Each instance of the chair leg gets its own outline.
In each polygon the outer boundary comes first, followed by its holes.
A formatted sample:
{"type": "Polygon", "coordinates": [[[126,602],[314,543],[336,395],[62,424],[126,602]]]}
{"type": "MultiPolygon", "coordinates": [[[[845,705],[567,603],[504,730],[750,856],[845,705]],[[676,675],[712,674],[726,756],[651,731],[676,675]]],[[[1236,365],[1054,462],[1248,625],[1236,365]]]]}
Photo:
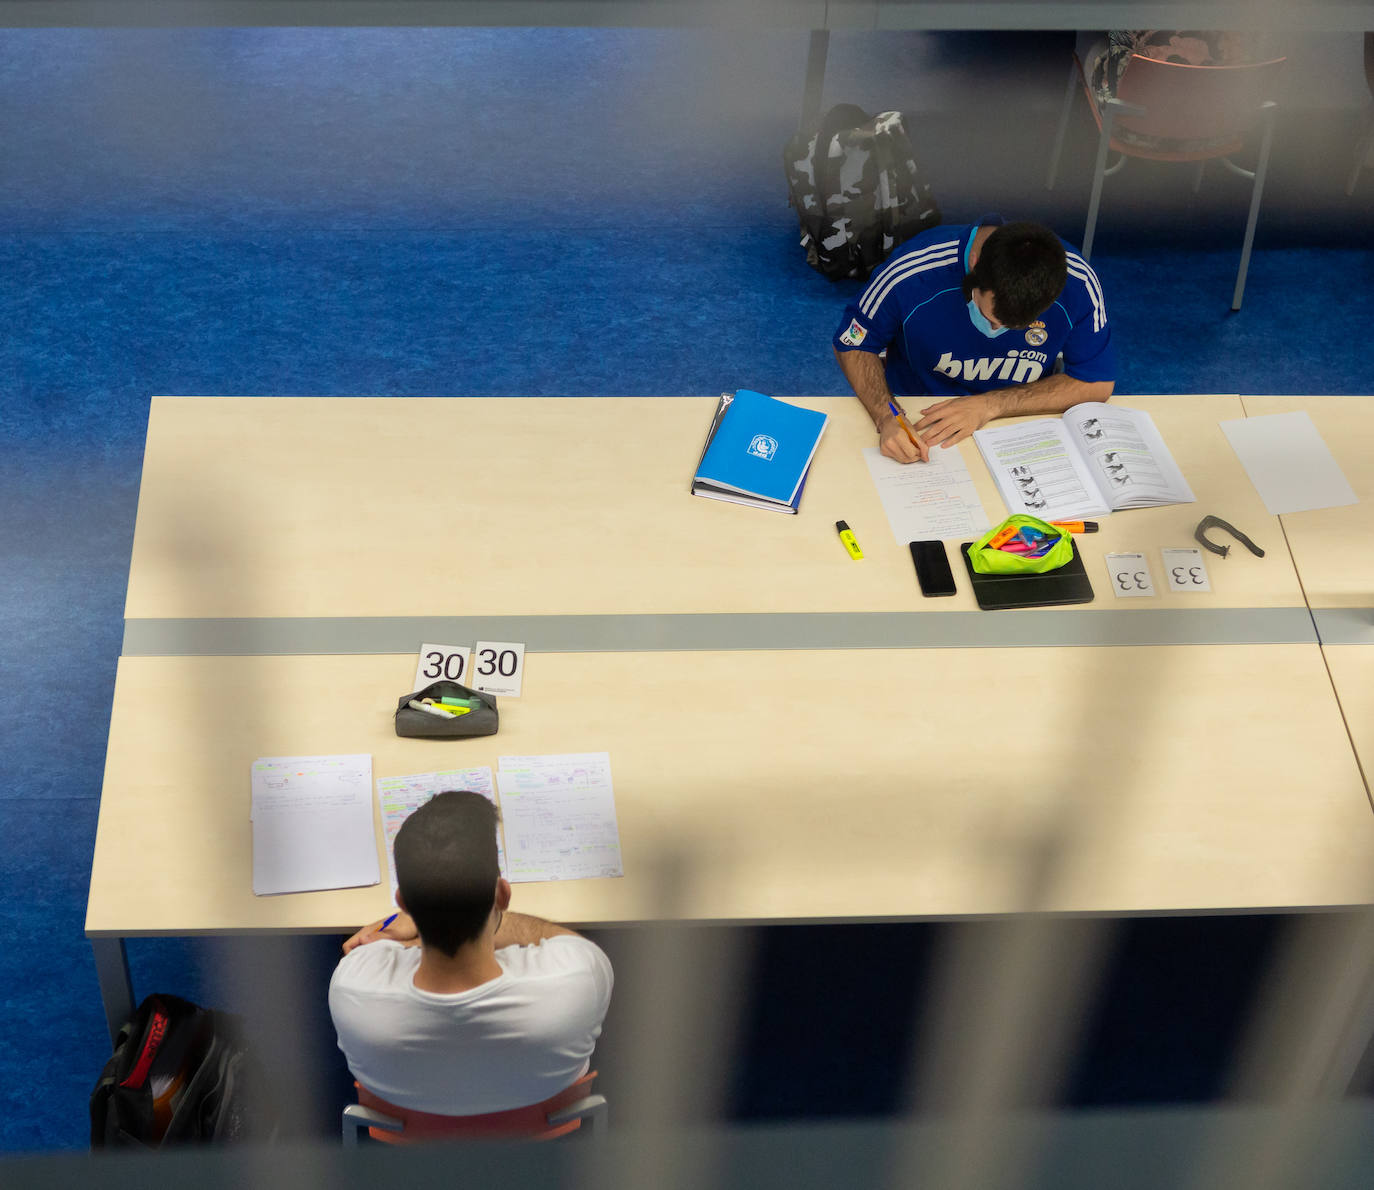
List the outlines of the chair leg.
{"type": "Polygon", "coordinates": [[[1078,83],[1078,64],[1075,57],[1070,62],[1068,82],[1052,150],[1046,184],[1046,189],[1053,190],[1057,174],[1057,170],[1061,155],[1078,83]]]}
{"type": "Polygon", "coordinates": [[[1114,110],[1108,103],[1103,109],[1098,149],[1095,160],[1092,186],[1088,211],[1081,251],[1084,262],[1090,261],[1103,184],[1106,170],[1106,161],[1110,147],[1114,110]]]}
{"type": "Polygon", "coordinates": [[[1254,180],[1241,259],[1231,308],[1236,311],[1241,308],[1259,210],[1272,140],[1276,103],[1267,100],[1262,106],[1263,130],[1261,145],[1254,180]]]}

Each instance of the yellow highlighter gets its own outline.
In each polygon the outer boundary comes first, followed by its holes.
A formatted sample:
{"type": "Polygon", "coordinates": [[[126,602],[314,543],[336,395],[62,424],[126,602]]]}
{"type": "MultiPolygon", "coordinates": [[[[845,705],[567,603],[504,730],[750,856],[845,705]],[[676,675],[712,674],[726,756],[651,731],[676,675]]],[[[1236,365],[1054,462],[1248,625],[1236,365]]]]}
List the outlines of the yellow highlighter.
{"type": "Polygon", "coordinates": [[[841,540],[852,559],[859,560],[863,559],[864,555],[853,534],[846,522],[840,519],[835,524],[841,540]]]}

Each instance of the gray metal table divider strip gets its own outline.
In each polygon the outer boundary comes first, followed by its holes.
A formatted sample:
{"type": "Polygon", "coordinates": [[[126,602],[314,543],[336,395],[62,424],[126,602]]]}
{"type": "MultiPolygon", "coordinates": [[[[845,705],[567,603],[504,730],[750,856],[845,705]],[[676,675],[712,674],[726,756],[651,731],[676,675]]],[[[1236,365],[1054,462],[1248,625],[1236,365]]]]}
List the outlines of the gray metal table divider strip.
{"type": "MultiPolygon", "coordinates": [[[[386,654],[416,652],[422,642],[463,644],[479,639],[523,641],[530,652],[674,651],[1192,645],[1319,642],[1313,614],[1303,607],[1158,610],[952,612],[672,614],[416,617],[126,619],[124,656],[190,655],[386,654]]],[[[1363,643],[1374,643],[1374,612],[1344,614],[1316,613],[1319,622],[1363,643]]]]}

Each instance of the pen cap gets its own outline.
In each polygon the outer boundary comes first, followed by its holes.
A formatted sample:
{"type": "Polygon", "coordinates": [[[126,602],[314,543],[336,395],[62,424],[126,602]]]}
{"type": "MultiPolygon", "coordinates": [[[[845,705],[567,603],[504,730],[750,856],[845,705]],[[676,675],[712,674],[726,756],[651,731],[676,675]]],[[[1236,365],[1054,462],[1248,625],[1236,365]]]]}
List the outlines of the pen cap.
{"type": "Polygon", "coordinates": [[[849,527],[846,521],[840,520],[835,523],[836,530],[842,532],[849,531],[849,527]]]}

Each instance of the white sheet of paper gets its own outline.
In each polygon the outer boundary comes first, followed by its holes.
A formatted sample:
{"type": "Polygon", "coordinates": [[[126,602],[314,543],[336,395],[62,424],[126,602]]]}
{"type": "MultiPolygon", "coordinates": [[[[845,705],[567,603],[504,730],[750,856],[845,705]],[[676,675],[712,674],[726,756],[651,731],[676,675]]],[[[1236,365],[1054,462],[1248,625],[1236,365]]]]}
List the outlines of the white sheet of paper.
{"type": "Polygon", "coordinates": [[[990,526],[971,476],[958,448],[934,447],[927,463],[903,464],[884,456],[878,447],[866,447],[863,454],[895,538],[901,546],[913,541],[963,539],[981,536],[990,526]]]}
{"type": "MultiPolygon", "coordinates": [[[[393,848],[396,835],[406,818],[438,792],[446,790],[467,790],[481,794],[494,803],[496,798],[491,769],[487,765],[470,768],[390,777],[378,777],[376,781],[377,795],[381,809],[390,884],[394,898],[397,887],[393,848]]],[[[501,835],[498,827],[497,839],[498,863],[502,876],[507,874],[501,835]]]]}
{"type": "Polygon", "coordinates": [[[380,881],[373,821],[370,754],[337,756],[266,758],[254,760],[251,771],[251,811],[253,846],[253,888],[256,896],[372,885],[380,881]]]}
{"type": "Polygon", "coordinates": [[[624,876],[608,752],[554,756],[502,757],[496,776],[506,834],[508,877],[512,882],[579,879],[624,876]]]}
{"type": "Polygon", "coordinates": [[[1357,497],[1307,412],[1298,411],[1219,422],[1220,426],[1270,514],[1275,515],[1358,503],[1357,497]]]}

